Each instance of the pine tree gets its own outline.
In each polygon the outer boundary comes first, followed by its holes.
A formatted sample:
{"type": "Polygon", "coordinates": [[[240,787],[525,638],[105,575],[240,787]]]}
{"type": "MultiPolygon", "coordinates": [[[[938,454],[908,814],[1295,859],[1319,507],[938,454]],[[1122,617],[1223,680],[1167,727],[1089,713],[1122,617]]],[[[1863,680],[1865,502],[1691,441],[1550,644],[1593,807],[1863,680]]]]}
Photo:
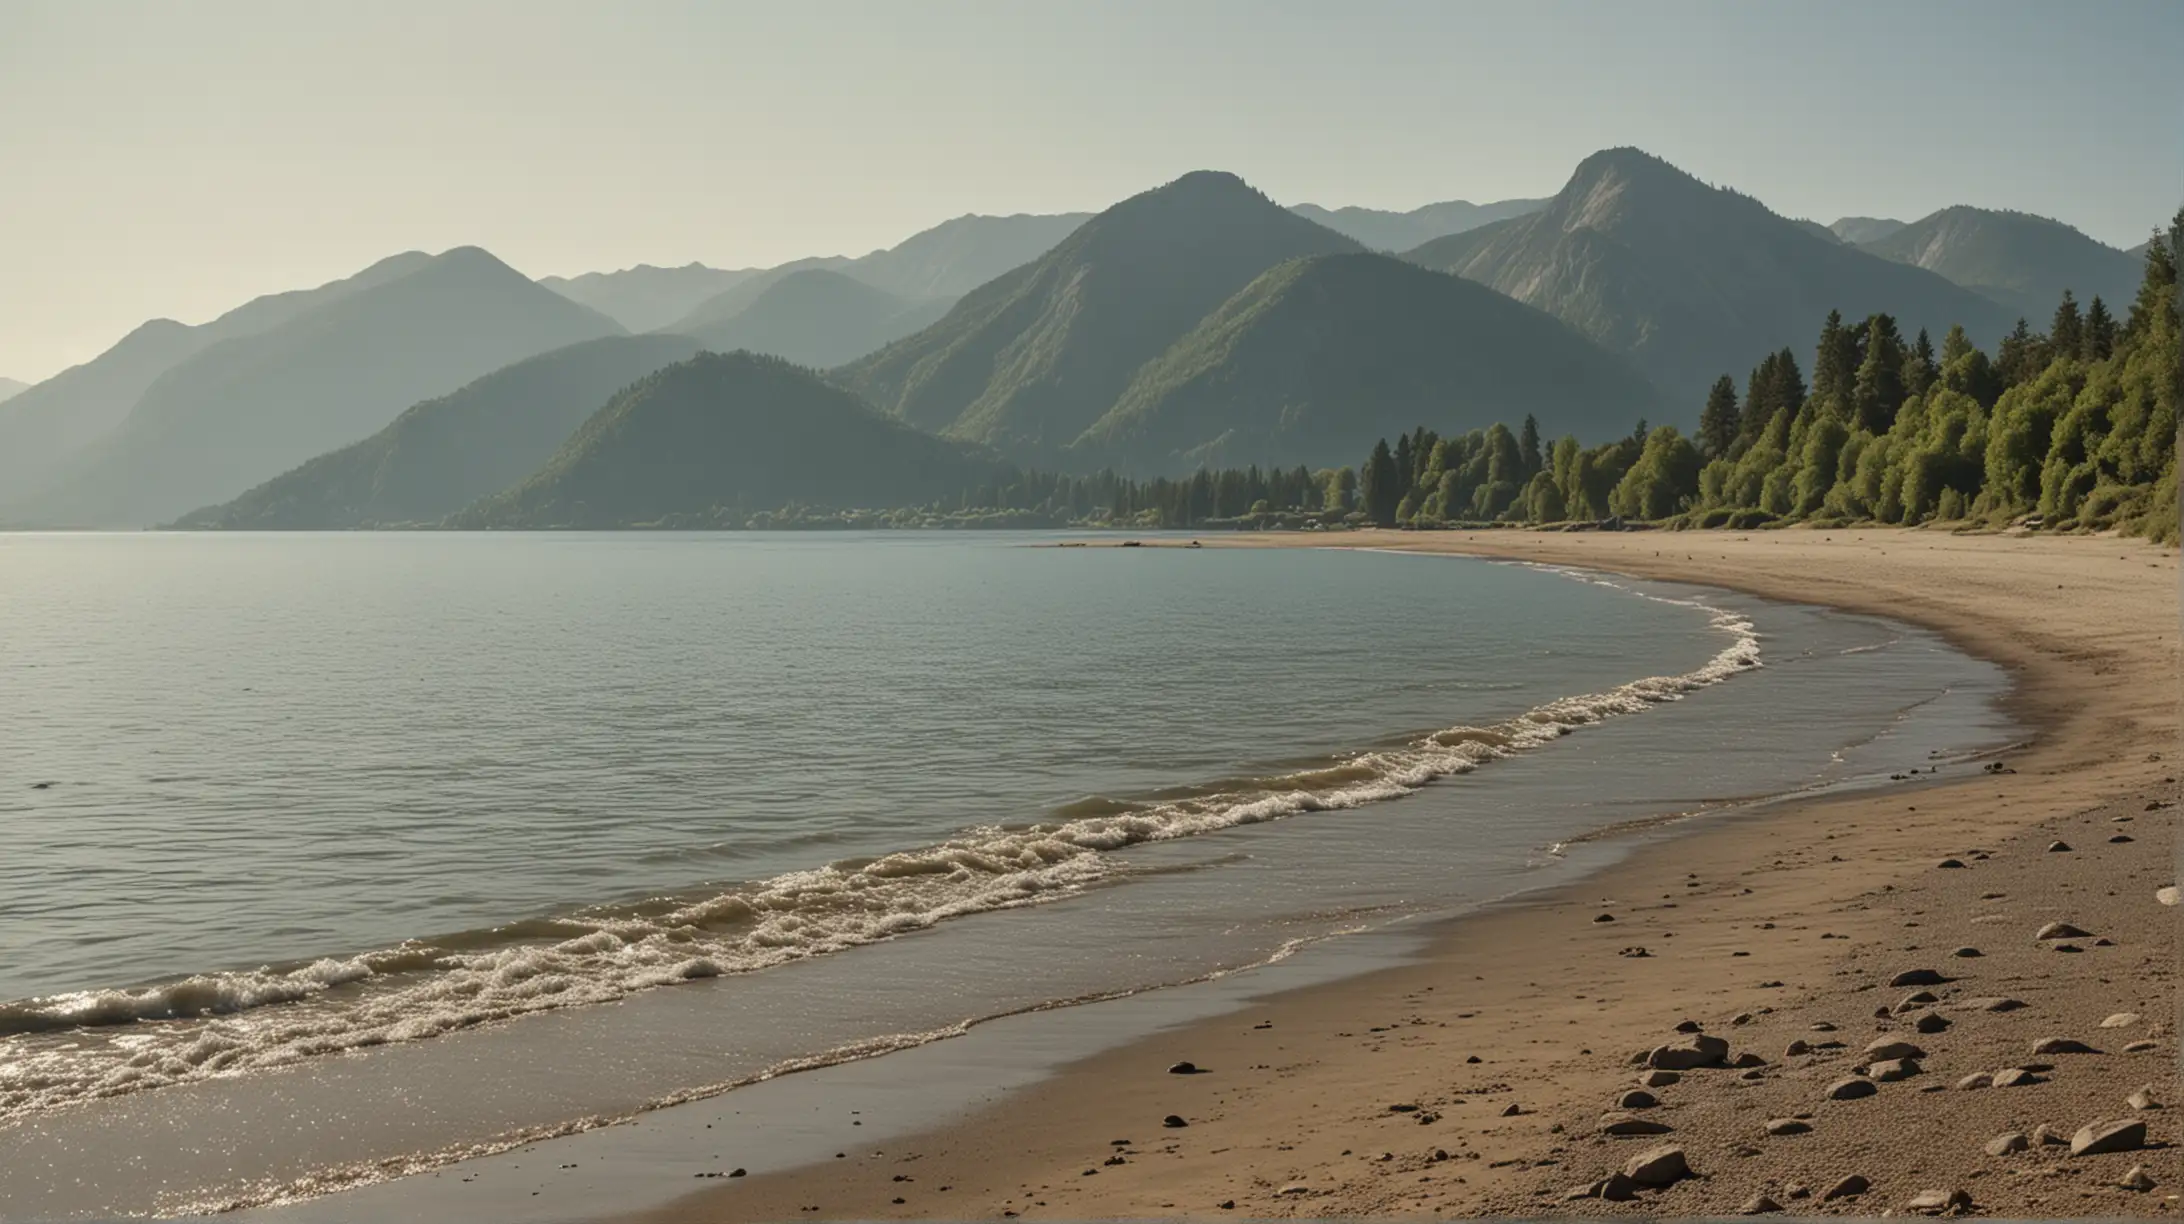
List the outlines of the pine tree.
{"type": "Polygon", "coordinates": [[[2080,350],[2081,359],[2089,363],[2107,359],[2113,353],[2116,337],[2116,324],[2103,300],[2097,294],[2087,307],[2080,350]]]}
{"type": "Polygon", "coordinates": [[[1939,372],[1935,351],[1927,331],[1921,328],[1904,363],[1902,379],[1906,397],[1922,397],[1937,380],[1939,372]]]}
{"type": "MultiPolygon", "coordinates": [[[[2135,339],[2145,335],[2163,311],[2173,309],[2178,285],[2178,255],[2171,248],[2172,239],[2157,234],[2155,240],[2149,245],[2141,288],[2131,310],[2125,334],[2135,339]]],[[[2179,221],[2184,223],[2184,213],[2180,213],[2179,221]]]]}
{"type": "Polygon", "coordinates": [[[1838,402],[1847,395],[1854,368],[1842,360],[1844,349],[1842,341],[1844,331],[1840,311],[1831,310],[1823,326],[1816,350],[1816,360],[1811,394],[1824,406],[1838,402]]]}
{"type": "Polygon", "coordinates": [[[1741,428],[1741,416],[1733,379],[1725,373],[1712,386],[1700,417],[1697,439],[1701,456],[1711,459],[1726,455],[1737,439],[1741,428]]]}
{"type": "Polygon", "coordinates": [[[2052,355],[2058,357],[2077,357],[2082,350],[2084,333],[2083,320],[2077,303],[2070,290],[2065,289],[2055,312],[2048,335],[2052,355]]]}
{"type": "MultiPolygon", "coordinates": [[[[1376,443],[1364,467],[1360,491],[1363,509],[1370,521],[1382,528],[1395,525],[1397,510],[1406,491],[1401,488],[1397,460],[1384,438],[1376,443]]],[[[1407,438],[1398,439],[1407,450],[1407,438]]]]}
{"type": "Polygon", "coordinates": [[[1520,451],[1526,479],[1542,470],[1544,461],[1541,448],[1541,437],[1535,415],[1528,413],[1524,420],[1520,436],[1520,451]]]}
{"type": "Polygon", "coordinates": [[[2005,389],[2030,381],[2036,372],[2033,368],[2039,341],[2030,331],[2027,320],[2021,317],[2011,332],[2003,340],[1998,350],[1996,364],[2005,389]]]}
{"type": "Polygon", "coordinates": [[[1399,434],[1392,459],[1395,471],[1395,494],[1398,502],[1412,491],[1415,469],[1411,438],[1409,434],[1399,434]]]}
{"type": "Polygon", "coordinates": [[[1902,374],[1905,350],[1893,319],[1886,314],[1876,314],[1869,319],[1866,333],[1865,352],[1853,383],[1851,420],[1856,426],[1875,434],[1886,433],[1902,405],[1905,395],[1902,374]]]}
{"type": "Polygon", "coordinates": [[[1945,337],[1941,352],[1941,364],[1945,368],[1972,352],[1974,348],[1960,323],[1951,327],[1945,337]]]}

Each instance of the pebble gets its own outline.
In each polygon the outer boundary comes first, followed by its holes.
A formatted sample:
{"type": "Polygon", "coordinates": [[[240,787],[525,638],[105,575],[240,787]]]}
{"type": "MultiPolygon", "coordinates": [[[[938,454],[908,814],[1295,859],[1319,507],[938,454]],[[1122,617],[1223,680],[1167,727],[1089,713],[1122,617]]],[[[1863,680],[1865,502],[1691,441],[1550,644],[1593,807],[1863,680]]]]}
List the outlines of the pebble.
{"type": "Polygon", "coordinates": [[[2021,1132],[2009,1132],[1989,1140],[1984,1146],[1985,1152],[1989,1155],[1998,1157],[2028,1150],[2031,1145],[2029,1137],[2021,1132]]]}
{"type": "Polygon", "coordinates": [[[2116,1183],[2122,1188],[2139,1192],[2145,1192],[2154,1189],[2156,1184],[2142,1166],[2135,1165],[2116,1183]]]}
{"type": "Polygon", "coordinates": [[[1724,1039],[1704,1034],[1694,1034],[1682,1041],[1654,1048],[1647,1056],[1647,1065],[1657,1069],[1679,1070],[1722,1065],[1728,1053],[1728,1044],[1724,1039]]]}
{"type": "Polygon", "coordinates": [[[2044,1123],[2036,1126],[2031,1134],[2031,1139],[2034,1144],[2040,1146],[2065,1146],[2069,1141],[2050,1125],[2044,1123]]]}
{"type": "Polygon", "coordinates": [[[2071,852],[2073,848],[2066,842],[2058,840],[2049,844],[2047,848],[2048,852],[2071,852]]]}
{"type": "Polygon", "coordinates": [[[1612,914],[1603,913],[1596,916],[1593,921],[1596,923],[1611,923],[1616,920],[1612,914]]]}
{"type": "Polygon", "coordinates": [[[2157,1048],[2157,1043],[2151,1040],[2137,1040],[2126,1044],[2123,1048],[2123,1052],[2134,1053],[2150,1051],[2157,1048]]]}
{"type": "Polygon", "coordinates": [[[2101,1022],[2100,1027],[2105,1029],[2126,1027],[2138,1022],[2140,1016],[2135,1013],[2124,1012],[2111,1015],[2101,1022]]]}
{"type": "Polygon", "coordinates": [[[1876,1039],[1865,1047],[1864,1053],[1869,1061],[1883,1061],[1901,1059],[1924,1059],[1928,1054],[1921,1047],[1909,1042],[1884,1037],[1876,1039]]]}
{"type": "Polygon", "coordinates": [[[1869,1077],[1876,1082],[1892,1082],[1920,1074],[1923,1069],[1915,1059],[1902,1058],[1881,1061],[1873,1064],[1868,1071],[1869,1077]]]}
{"type": "Polygon", "coordinates": [[[1917,968],[1900,972],[1890,979],[1887,985],[1891,987],[1922,986],[1945,984],[1949,979],[1933,968],[1917,968]]]}
{"type": "Polygon", "coordinates": [[[1523,1112],[1520,1106],[1515,1103],[1510,1103],[1500,1112],[1500,1116],[1505,1117],[1518,1116],[1523,1112]]]}
{"type": "Polygon", "coordinates": [[[1836,1027],[1831,1023],[1824,1021],[1820,1021],[1811,1025],[1809,1031],[1818,1032],[1831,1032],[1836,1031],[1836,1027]]]}
{"type": "Polygon", "coordinates": [[[2162,1108],[2161,1103],[2153,1097],[2150,1084],[2133,1091],[2126,1099],[2126,1104],[2132,1109],[2138,1111],[2157,1110],[2162,1108]]]}
{"type": "Polygon", "coordinates": [[[1808,1122],[1795,1118],[1776,1118],[1765,1122],[1766,1133],[1775,1136],[1787,1136],[1809,1133],[1813,1128],[1808,1122]]]}
{"type": "Polygon", "coordinates": [[[1694,1020],[1684,1019],[1674,1026],[1674,1031],[1687,1034],[1702,1032],[1702,1026],[1694,1020]]]}
{"type": "Polygon", "coordinates": [[[2111,836],[2107,839],[2110,844],[2119,844],[2132,843],[2135,839],[2128,835],[2119,833],[2111,836]]]}
{"type": "Polygon", "coordinates": [[[2040,928],[2035,936],[2035,940],[2088,937],[2091,933],[2066,922],[2051,922],[2040,928]]]}
{"type": "Polygon", "coordinates": [[[2044,1078],[2021,1066],[2002,1070],[1995,1073],[1991,1081],[1993,1087],[2002,1088],[2017,1086],[2027,1086],[2044,1082],[2044,1078]]]}
{"type": "Polygon", "coordinates": [[[2081,1128],[2072,1138],[2069,1145],[2071,1156],[2093,1155],[2136,1150],[2144,1147],[2147,1131],[2145,1122],[2136,1118],[2112,1121],[2096,1121],[2081,1128]]]}
{"type": "Polygon", "coordinates": [[[1927,1189],[1918,1193],[1906,1205],[1906,1210],[1930,1214],[1938,1214],[1945,1211],[1968,1209],[1971,1205],[1970,1194],[1960,1189],[1927,1189]]]}
{"type": "Polygon", "coordinates": [[[1952,1024],[1948,1019],[1934,1012],[1920,1014],[1913,1022],[1914,1029],[1921,1034],[1935,1034],[1945,1030],[1952,1024]]]}
{"type": "Polygon", "coordinates": [[[1795,1039],[1790,1042],[1785,1050],[1785,1057],[1802,1055],[1810,1052],[1811,1048],[1810,1044],[1802,1039],[1795,1039]]]}
{"type": "Polygon", "coordinates": [[[1650,1092],[1640,1088],[1626,1091],[1615,1101],[1618,1108],[1628,1110],[1653,1108],[1659,1104],[1658,1099],[1650,1092]]]}
{"type": "Polygon", "coordinates": [[[2044,1055],[2065,1054],[2095,1054],[2101,1052],[2093,1047],[2075,1039],[2060,1037],[2048,1037],[2035,1044],[2032,1053],[2044,1055]]]}
{"type": "Polygon", "coordinates": [[[1620,1137],[1664,1134],[1672,1132],[1674,1128],[1665,1123],[1623,1114],[1612,1114],[1604,1115],[1599,1129],[1601,1134],[1620,1137]]]}
{"type": "Polygon", "coordinates": [[[1967,866],[1962,860],[1953,857],[1940,860],[1936,865],[1939,869],[1962,869],[1967,866]]]}
{"type": "Polygon", "coordinates": [[[1983,956],[1983,952],[1979,948],[1968,946],[1960,946],[1952,951],[1951,956],[1958,958],[1977,958],[1983,956]]]}
{"type": "Polygon", "coordinates": [[[1962,1010],[1998,1013],[2013,1011],[2029,1006],[2020,1000],[2008,997],[1980,997],[1967,1000],[1957,1005],[1962,1010]]]}
{"type": "Polygon", "coordinates": [[[1745,1202],[1740,1209],[1740,1214],[1747,1215],[1769,1214],[1784,1211],[1782,1205],[1766,1195],[1762,1194],[1745,1202]]]}
{"type": "Polygon", "coordinates": [[[1963,1077],[1957,1082],[1956,1087],[1963,1090],[1971,1090],[1987,1088],[1993,1086],[1994,1078],[1993,1073],[1985,1072],[1974,1072],[1963,1077]]]}
{"type": "Polygon", "coordinates": [[[1692,1174],[1684,1150],[1676,1145],[1662,1145],[1640,1153],[1629,1160],[1622,1170],[1624,1176],[1641,1185],[1655,1187],[1668,1186],[1692,1174]]]}
{"type": "Polygon", "coordinates": [[[1666,1087],[1677,1083],[1682,1077],[1678,1072],[1658,1069],[1653,1069],[1645,1072],[1638,1077],[1638,1081],[1641,1086],[1652,1088],[1666,1087]]]}
{"type": "Polygon", "coordinates": [[[2180,896],[2179,888],[2175,885],[2169,885],[2156,890],[2155,896],[2157,901],[2164,906],[2176,906],[2184,896],[2180,896]]]}
{"type": "Polygon", "coordinates": [[[1188,1126],[1187,1121],[1180,1116],[1170,1114],[1163,1119],[1162,1125],[1167,1128],[1180,1128],[1188,1126]]]}
{"type": "Polygon", "coordinates": [[[1826,1090],[1825,1097],[1830,1100],[1850,1100],[1871,1096],[1878,1092],[1878,1087],[1873,1081],[1858,1077],[1849,1077],[1830,1084],[1826,1090]]]}
{"type": "Polygon", "coordinates": [[[1179,1075],[1191,1075],[1200,1073],[1200,1068],[1190,1061],[1181,1061],[1171,1065],[1168,1069],[1168,1073],[1179,1075]]]}
{"type": "Polygon", "coordinates": [[[1829,1187],[1821,1196],[1823,1201],[1831,1201],[1839,1198],[1856,1196],[1864,1193],[1870,1188],[1871,1182],[1862,1175],[1852,1174],[1841,1179],[1829,1187]]]}

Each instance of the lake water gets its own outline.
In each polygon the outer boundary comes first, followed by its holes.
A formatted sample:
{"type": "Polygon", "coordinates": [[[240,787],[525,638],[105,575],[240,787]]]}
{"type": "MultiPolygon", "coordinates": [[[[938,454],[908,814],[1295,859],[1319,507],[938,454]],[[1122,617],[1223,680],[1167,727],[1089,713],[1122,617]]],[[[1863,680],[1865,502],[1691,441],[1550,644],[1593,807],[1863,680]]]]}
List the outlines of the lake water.
{"type": "MultiPolygon", "coordinates": [[[[342,1153],[452,1149],[623,1109],[834,1051],[914,1041],[999,1010],[1137,989],[1252,964],[1347,930],[1478,904],[1567,866],[1563,843],[1615,822],[1908,770],[2002,738],[2000,674],[1903,625],[1728,595],[1471,560],[1323,550],[1057,548],[1062,536],[1058,535],[0,535],[0,1124],[59,1135],[74,1117],[152,1117],[197,1091],[229,1102],[372,1073],[415,1097],[441,1058],[535,1057],[545,1034],[626,1050],[596,1075],[559,1075],[552,1090],[452,1095],[387,1134],[335,1122],[283,1149],[280,1178],[342,1153]]],[[[150,1155],[142,1195],[98,1201],[107,1211],[195,1201],[150,1155]]]]}

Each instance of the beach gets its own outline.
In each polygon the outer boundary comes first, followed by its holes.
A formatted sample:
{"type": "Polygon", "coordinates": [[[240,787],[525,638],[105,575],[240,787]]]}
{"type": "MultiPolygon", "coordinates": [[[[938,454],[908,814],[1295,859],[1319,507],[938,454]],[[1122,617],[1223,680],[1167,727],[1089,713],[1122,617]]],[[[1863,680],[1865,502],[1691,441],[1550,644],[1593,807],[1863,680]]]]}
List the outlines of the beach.
{"type": "Polygon", "coordinates": [[[1798,530],[1736,534],[1465,532],[1211,538],[1208,546],[1385,548],[1492,556],[1712,586],[1910,621],[2011,672],[2010,712],[2031,734],[1975,767],[1812,800],[1750,806],[1651,838],[1604,871],[1442,924],[1417,962],[1283,995],[1096,1054],[929,1131],[815,1165],[721,1182],[640,1218],[659,1221],[803,1218],[1054,1218],[1617,1213],[1691,1215],[1782,1208],[1801,1215],[1964,1210],[1996,1215],[2173,1215],[2184,1176],[2177,1154],[2176,917],[2155,895],[2176,882],[2171,822],[2178,793],[2177,554],[2115,538],[1798,530]]]}

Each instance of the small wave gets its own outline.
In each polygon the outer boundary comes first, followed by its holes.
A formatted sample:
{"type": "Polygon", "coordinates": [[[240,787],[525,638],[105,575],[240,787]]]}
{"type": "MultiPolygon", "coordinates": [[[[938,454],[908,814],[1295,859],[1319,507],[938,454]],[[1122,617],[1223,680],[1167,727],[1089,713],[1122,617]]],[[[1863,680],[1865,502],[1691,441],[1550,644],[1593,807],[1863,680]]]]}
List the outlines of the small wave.
{"type": "MultiPolygon", "coordinates": [[[[1113,882],[1132,870],[1111,852],[1314,812],[1349,809],[1413,793],[1426,785],[1550,743],[1576,730],[1673,700],[1761,665],[1759,637],[1748,618],[1695,601],[1631,590],[1636,597],[1701,609],[1729,643],[1694,672],[1639,679],[1606,691],[1560,698],[1488,727],[1458,726],[1326,765],[1212,786],[1180,788],[1143,801],[1085,800],[1036,825],[974,828],[945,843],[793,873],[700,899],[665,899],[469,932],[294,968],[205,975],[138,989],[90,991],[0,1004],[0,1038],[14,1046],[0,1065],[0,1122],[54,1107],[222,1075],[284,1066],[321,1055],[421,1039],[535,1012],[610,1001],[654,987],[758,970],[903,935],[961,916],[1040,904],[1113,882]],[[168,1022],[129,1030],[128,1042],[69,1042],[64,1049],[25,1045],[20,1039],[61,1030],[112,1030],[146,1021],[168,1022]]],[[[1620,585],[1582,572],[1539,567],[1601,585],[1620,585]]]]}

